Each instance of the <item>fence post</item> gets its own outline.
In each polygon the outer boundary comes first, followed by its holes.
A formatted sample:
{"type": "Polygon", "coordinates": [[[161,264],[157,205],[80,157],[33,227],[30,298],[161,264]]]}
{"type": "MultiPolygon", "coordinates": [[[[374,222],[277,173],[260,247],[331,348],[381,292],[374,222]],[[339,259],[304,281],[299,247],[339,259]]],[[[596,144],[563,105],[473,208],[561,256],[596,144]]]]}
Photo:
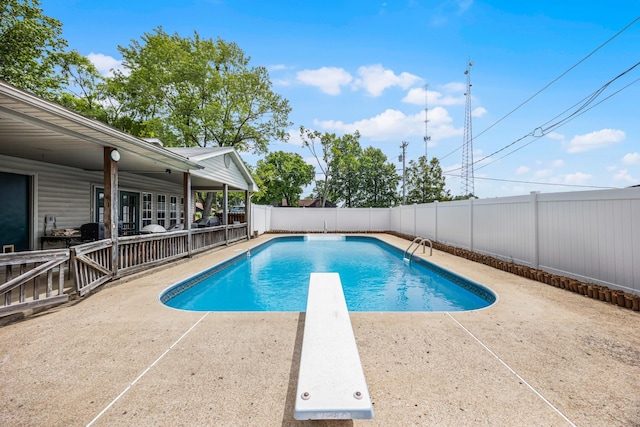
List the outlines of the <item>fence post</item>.
{"type": "Polygon", "coordinates": [[[473,210],[474,206],[473,205],[474,197],[471,197],[467,200],[469,200],[469,250],[473,252],[473,210]]]}
{"type": "Polygon", "coordinates": [[[538,191],[532,191],[530,194],[530,205],[531,211],[532,223],[530,227],[531,233],[531,267],[538,270],[539,264],[539,250],[538,215],[538,191]]]}
{"type": "Polygon", "coordinates": [[[437,243],[438,239],[438,213],[439,201],[437,200],[433,202],[435,203],[434,225],[434,239],[437,243]]]}

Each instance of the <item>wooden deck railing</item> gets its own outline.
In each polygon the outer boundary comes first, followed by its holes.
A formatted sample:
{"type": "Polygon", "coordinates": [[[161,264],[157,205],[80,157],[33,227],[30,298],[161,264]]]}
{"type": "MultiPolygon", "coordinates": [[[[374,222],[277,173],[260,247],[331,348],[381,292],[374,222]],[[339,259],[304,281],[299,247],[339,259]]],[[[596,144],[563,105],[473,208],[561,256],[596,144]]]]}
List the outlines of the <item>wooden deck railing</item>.
{"type": "Polygon", "coordinates": [[[192,252],[196,253],[219,246],[226,244],[226,226],[222,225],[221,226],[192,229],[191,246],[192,252]]]}
{"type": "Polygon", "coordinates": [[[74,277],[78,294],[82,296],[99,286],[110,280],[113,276],[111,269],[111,253],[112,241],[107,239],[78,245],[71,248],[73,255],[74,277]]]}
{"type": "Polygon", "coordinates": [[[247,238],[247,223],[241,223],[239,224],[228,225],[228,230],[227,243],[230,243],[247,238]]]}
{"type": "Polygon", "coordinates": [[[58,250],[49,250],[0,254],[0,315],[8,315],[16,312],[34,308],[52,306],[68,301],[68,296],[64,292],[64,264],[69,260],[70,254],[69,248],[58,250]],[[57,281],[57,290],[54,290],[54,281],[57,281]]]}
{"type": "Polygon", "coordinates": [[[118,245],[119,275],[126,275],[173,260],[184,257],[189,256],[188,243],[188,231],[175,231],[177,232],[161,233],[123,237],[118,239],[118,245]]]}
{"type": "MultiPolygon", "coordinates": [[[[100,241],[85,243],[66,249],[0,254],[0,316],[39,306],[53,305],[68,301],[69,296],[64,292],[64,265],[68,260],[73,267],[75,289],[80,297],[114,278],[111,264],[112,240],[105,239],[100,241]],[[42,288],[42,279],[46,276],[46,286],[42,288]],[[58,284],[56,293],[53,287],[54,279],[58,284]]],[[[189,256],[188,231],[171,232],[124,237],[118,238],[118,277],[124,276],[180,258],[189,256]]],[[[247,223],[226,226],[210,227],[191,230],[191,254],[200,252],[247,238],[247,223]]]]}

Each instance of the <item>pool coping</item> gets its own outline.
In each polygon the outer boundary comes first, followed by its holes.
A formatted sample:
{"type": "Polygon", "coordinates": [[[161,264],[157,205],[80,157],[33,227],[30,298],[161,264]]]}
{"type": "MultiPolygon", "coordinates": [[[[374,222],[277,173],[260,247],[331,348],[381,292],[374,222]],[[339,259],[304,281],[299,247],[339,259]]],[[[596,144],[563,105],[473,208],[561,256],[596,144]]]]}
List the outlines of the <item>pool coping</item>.
{"type": "MultiPolygon", "coordinates": [[[[235,256],[194,274],[186,279],[163,290],[158,296],[159,302],[177,310],[185,310],[180,308],[170,306],[165,303],[201,282],[223,270],[251,256],[251,252],[259,252],[271,245],[281,241],[294,241],[308,239],[311,235],[317,238],[328,236],[332,241],[335,234],[322,235],[297,234],[284,236],[279,235],[243,251],[235,256]]],[[[488,308],[499,301],[499,295],[490,288],[431,262],[426,257],[412,256],[412,261],[428,269],[481,298],[488,302],[487,306],[462,311],[474,311],[488,308]]],[[[343,240],[364,241],[374,240],[381,246],[390,251],[402,256],[407,255],[405,251],[377,237],[368,235],[354,235],[338,234],[343,240]]],[[[434,310],[429,312],[447,312],[442,310],[434,310]]],[[[192,310],[190,311],[202,312],[208,310],[192,310]]],[[[373,311],[357,311],[360,312],[377,312],[373,311]]],[[[386,310],[383,312],[396,312],[386,310]]]]}

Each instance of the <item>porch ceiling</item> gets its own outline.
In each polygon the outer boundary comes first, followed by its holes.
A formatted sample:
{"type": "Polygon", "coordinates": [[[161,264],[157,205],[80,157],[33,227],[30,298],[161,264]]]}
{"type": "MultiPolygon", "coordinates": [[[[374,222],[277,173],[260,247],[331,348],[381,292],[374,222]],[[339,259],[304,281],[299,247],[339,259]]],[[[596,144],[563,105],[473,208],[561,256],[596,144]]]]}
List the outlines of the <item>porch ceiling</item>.
{"type": "Polygon", "coordinates": [[[182,182],[182,172],[201,169],[200,165],[181,156],[115,129],[95,120],[87,118],[65,108],[17,89],[0,81],[0,154],[50,163],[87,170],[103,170],[103,156],[104,146],[118,149],[122,155],[118,165],[119,171],[136,173],[178,183],[182,182]],[[167,174],[166,170],[171,170],[172,174],[167,174]]]}

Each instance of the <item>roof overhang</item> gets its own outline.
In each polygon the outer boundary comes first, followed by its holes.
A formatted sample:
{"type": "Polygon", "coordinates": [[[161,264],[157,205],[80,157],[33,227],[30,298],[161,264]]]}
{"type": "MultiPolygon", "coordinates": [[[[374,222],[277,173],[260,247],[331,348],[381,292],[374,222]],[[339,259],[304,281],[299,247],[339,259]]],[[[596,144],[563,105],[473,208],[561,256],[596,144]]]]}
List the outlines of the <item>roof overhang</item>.
{"type": "Polygon", "coordinates": [[[96,120],[85,117],[60,105],[33,95],[0,81],[0,154],[50,163],[87,170],[103,170],[104,147],[119,149],[121,156],[118,166],[119,171],[147,175],[177,183],[182,183],[182,174],[173,172],[194,172],[204,167],[180,155],[116,129],[96,120]]]}

